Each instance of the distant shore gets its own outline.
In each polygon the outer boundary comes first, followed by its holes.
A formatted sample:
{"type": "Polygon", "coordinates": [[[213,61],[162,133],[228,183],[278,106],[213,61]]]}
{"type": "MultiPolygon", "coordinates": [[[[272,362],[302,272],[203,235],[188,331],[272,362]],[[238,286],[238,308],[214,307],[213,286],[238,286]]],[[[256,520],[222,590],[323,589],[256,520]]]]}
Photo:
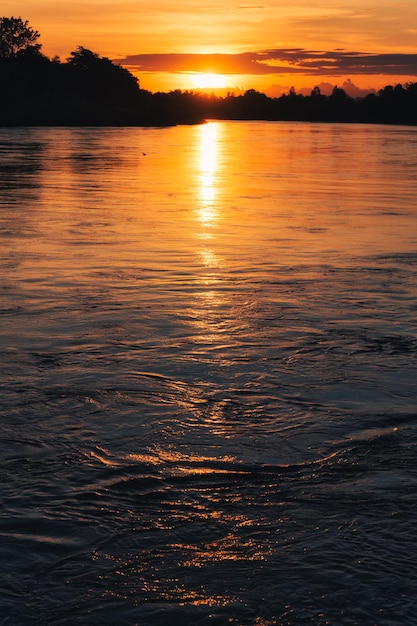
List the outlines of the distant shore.
{"type": "Polygon", "coordinates": [[[273,98],[251,88],[242,95],[229,94],[225,96],[177,90],[166,93],[154,93],[141,89],[138,81],[128,70],[80,46],[65,63],[49,59],[36,50],[29,50],[9,58],[0,58],[0,84],[2,88],[2,97],[0,101],[0,126],[162,126],[203,123],[206,119],[370,123],[417,125],[417,83],[387,85],[376,94],[372,92],[363,98],[352,98],[343,89],[335,87],[330,95],[323,95],[316,86],[308,96],[297,94],[293,88],[286,94],[273,98]]]}

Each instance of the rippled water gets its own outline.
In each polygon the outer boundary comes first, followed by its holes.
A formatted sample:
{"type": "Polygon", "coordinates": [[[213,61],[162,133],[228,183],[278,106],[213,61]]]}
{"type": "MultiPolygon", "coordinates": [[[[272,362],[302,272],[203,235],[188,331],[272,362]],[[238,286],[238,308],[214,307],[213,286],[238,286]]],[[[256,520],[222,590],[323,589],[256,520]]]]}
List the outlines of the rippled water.
{"type": "Polygon", "coordinates": [[[155,129],[0,129],[0,241],[1,521],[0,623],[6,625],[151,625],[380,625],[416,624],[417,398],[417,128],[375,126],[215,122],[202,126],[155,129]]]}

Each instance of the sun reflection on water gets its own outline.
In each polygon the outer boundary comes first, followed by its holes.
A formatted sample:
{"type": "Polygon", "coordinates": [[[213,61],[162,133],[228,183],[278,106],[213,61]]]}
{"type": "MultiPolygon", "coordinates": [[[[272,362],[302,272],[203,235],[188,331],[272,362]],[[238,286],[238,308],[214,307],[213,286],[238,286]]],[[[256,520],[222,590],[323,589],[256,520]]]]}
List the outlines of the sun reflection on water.
{"type": "Polygon", "coordinates": [[[217,194],[216,183],[218,163],[218,125],[212,122],[201,126],[200,151],[200,204],[198,210],[198,216],[201,224],[204,228],[202,236],[207,239],[212,235],[206,230],[213,228],[216,224],[218,216],[215,206],[215,202],[217,194]]]}
{"type": "Polygon", "coordinates": [[[218,142],[218,123],[211,122],[201,126],[200,133],[199,158],[199,184],[197,217],[199,222],[199,230],[196,237],[204,240],[204,244],[198,252],[204,267],[208,271],[202,279],[204,286],[212,285],[218,282],[218,273],[222,265],[222,259],[213,249],[219,217],[216,205],[217,201],[219,167],[218,142]]]}

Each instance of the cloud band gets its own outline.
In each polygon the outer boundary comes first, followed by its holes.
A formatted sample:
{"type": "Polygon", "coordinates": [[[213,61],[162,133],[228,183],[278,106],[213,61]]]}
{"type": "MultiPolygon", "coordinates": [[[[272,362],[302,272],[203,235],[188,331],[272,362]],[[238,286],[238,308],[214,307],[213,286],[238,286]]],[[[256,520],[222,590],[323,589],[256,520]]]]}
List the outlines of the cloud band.
{"type": "Polygon", "coordinates": [[[343,50],[329,51],[308,50],[300,48],[289,49],[285,48],[235,54],[143,54],[131,55],[114,61],[132,70],[146,72],[187,73],[195,73],[202,72],[245,75],[292,74],[337,76],[348,75],[394,75],[417,76],[417,54],[377,54],[358,52],[348,52],[343,50]]]}

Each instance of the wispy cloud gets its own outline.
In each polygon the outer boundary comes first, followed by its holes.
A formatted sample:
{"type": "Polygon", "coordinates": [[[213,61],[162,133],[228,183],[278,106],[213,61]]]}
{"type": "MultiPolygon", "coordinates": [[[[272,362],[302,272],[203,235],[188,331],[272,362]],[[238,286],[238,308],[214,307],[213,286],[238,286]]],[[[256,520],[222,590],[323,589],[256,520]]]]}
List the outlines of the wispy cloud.
{"type": "Polygon", "coordinates": [[[235,54],[143,54],[131,55],[116,61],[132,70],[146,72],[159,72],[178,73],[203,72],[245,75],[299,74],[315,76],[374,75],[392,75],[417,76],[417,54],[407,54],[395,53],[377,54],[340,50],[329,51],[309,50],[302,48],[279,48],[235,54]]]}

